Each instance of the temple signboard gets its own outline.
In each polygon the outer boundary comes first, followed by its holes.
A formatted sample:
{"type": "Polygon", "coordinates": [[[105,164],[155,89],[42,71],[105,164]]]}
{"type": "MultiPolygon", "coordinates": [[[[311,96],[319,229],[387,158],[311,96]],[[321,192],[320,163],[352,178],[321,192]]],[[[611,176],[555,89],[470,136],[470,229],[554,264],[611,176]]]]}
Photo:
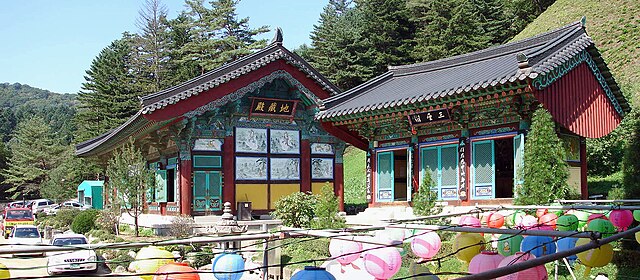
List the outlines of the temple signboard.
{"type": "Polygon", "coordinates": [[[421,112],[408,115],[409,122],[411,126],[424,125],[437,122],[446,121],[450,120],[450,117],[448,109],[444,108],[443,109],[439,109],[425,112],[421,112]]]}
{"type": "Polygon", "coordinates": [[[250,116],[263,116],[276,117],[293,118],[295,113],[296,107],[298,101],[296,100],[270,99],[272,98],[256,98],[252,98],[252,103],[250,112],[250,116]]]}

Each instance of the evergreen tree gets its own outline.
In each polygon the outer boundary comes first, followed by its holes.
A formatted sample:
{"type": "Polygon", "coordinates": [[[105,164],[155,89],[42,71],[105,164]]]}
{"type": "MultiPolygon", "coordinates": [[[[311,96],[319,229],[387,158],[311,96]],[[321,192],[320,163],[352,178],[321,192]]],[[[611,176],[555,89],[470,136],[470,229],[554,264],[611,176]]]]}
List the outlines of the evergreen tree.
{"type": "Polygon", "coordinates": [[[139,69],[139,73],[136,76],[141,88],[144,93],[153,93],[165,88],[171,86],[168,79],[169,73],[168,64],[170,48],[170,32],[167,17],[168,9],[158,0],[146,0],[142,8],[139,12],[139,16],[136,23],[140,32],[135,38],[136,49],[139,54],[132,61],[134,68],[139,69]]]}
{"type": "Polygon", "coordinates": [[[532,123],[530,131],[525,140],[524,159],[524,184],[520,187],[516,188],[516,195],[514,200],[514,204],[526,205],[529,204],[547,204],[552,202],[557,199],[563,199],[569,193],[568,178],[568,166],[565,160],[566,156],[563,146],[555,131],[555,124],[550,113],[546,109],[539,107],[534,113],[532,117],[532,123]]]}
{"type": "Polygon", "coordinates": [[[47,180],[42,183],[40,190],[40,194],[44,197],[51,199],[58,203],[73,198],[77,196],[77,186],[84,180],[92,180],[101,179],[95,174],[104,174],[100,168],[88,159],[82,158],[75,156],[75,149],[74,145],[67,145],[60,155],[59,163],[53,169],[49,171],[47,180]]]}
{"type": "Polygon", "coordinates": [[[169,27],[169,48],[168,52],[169,58],[167,62],[167,67],[170,74],[167,78],[167,83],[174,85],[184,82],[200,74],[199,66],[198,66],[197,61],[191,61],[185,58],[186,54],[183,53],[182,48],[191,41],[190,36],[191,30],[193,27],[190,18],[183,13],[179,15],[174,19],[168,20],[167,24],[169,27]]]}
{"type": "Polygon", "coordinates": [[[90,69],[86,71],[85,81],[78,96],[79,107],[76,119],[78,130],[76,136],[76,141],[82,141],[93,138],[114,128],[123,123],[139,110],[139,102],[137,97],[141,95],[134,85],[134,78],[131,70],[132,42],[130,34],[124,33],[123,38],[113,42],[98,55],[92,62],[90,69]]]}
{"type": "Polygon", "coordinates": [[[48,179],[49,172],[60,164],[63,148],[56,136],[47,123],[41,118],[37,116],[19,123],[14,137],[10,140],[9,145],[12,154],[7,169],[2,171],[4,182],[12,186],[6,191],[12,194],[13,199],[17,197],[21,194],[26,195],[38,195],[40,188],[40,184],[48,179]]]}
{"type": "Polygon", "coordinates": [[[630,131],[631,135],[628,141],[625,151],[622,165],[623,177],[623,183],[625,195],[625,198],[630,199],[636,199],[640,197],[640,122],[638,113],[634,110],[624,118],[631,122],[631,127],[630,131]]]}
{"type": "Polygon", "coordinates": [[[108,181],[106,189],[106,193],[116,193],[111,202],[117,209],[120,207],[124,208],[128,214],[134,218],[135,228],[135,235],[138,236],[138,221],[140,216],[143,212],[144,205],[146,204],[144,197],[153,182],[153,174],[147,167],[146,162],[140,150],[135,147],[132,138],[128,143],[114,153],[112,157],[109,161],[106,173],[108,177],[108,181]]]}
{"type": "Polygon", "coordinates": [[[3,183],[5,179],[3,174],[6,172],[7,164],[10,157],[10,155],[9,151],[6,146],[1,140],[0,142],[0,199],[6,200],[8,198],[7,195],[7,190],[10,186],[9,184],[3,183]]]}
{"type": "Polygon", "coordinates": [[[255,29],[249,28],[248,18],[239,19],[236,13],[237,0],[218,0],[210,1],[211,8],[206,7],[202,0],[186,0],[188,10],[183,14],[188,17],[192,26],[189,30],[189,41],[181,49],[182,57],[180,62],[196,62],[201,74],[242,57],[264,47],[266,40],[256,40],[255,36],[268,31],[268,27],[264,26],[255,29]]]}

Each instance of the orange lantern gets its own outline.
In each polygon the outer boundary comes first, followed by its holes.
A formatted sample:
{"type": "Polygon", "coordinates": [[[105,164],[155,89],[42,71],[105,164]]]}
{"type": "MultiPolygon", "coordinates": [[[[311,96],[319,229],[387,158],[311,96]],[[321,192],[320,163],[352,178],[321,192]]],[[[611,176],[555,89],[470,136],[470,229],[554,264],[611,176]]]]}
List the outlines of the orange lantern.
{"type": "Polygon", "coordinates": [[[156,274],[153,278],[153,280],[200,280],[200,277],[195,269],[190,267],[185,263],[179,263],[174,262],[163,265],[156,272],[156,274]]]}
{"type": "Polygon", "coordinates": [[[504,216],[499,213],[492,213],[488,215],[487,220],[487,226],[491,228],[501,228],[504,224],[505,223],[504,216]]]}
{"type": "Polygon", "coordinates": [[[548,213],[540,217],[539,218],[539,224],[549,226],[553,228],[554,229],[556,229],[556,222],[558,219],[557,215],[553,213],[548,213]]]}

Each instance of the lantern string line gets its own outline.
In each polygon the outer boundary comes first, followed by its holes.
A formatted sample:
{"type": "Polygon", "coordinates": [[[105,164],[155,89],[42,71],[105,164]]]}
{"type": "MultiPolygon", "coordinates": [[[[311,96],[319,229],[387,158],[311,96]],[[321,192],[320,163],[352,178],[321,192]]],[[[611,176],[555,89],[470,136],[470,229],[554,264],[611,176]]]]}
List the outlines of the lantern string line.
{"type": "MultiPolygon", "coordinates": [[[[396,247],[400,244],[391,244],[369,248],[363,250],[359,252],[354,252],[338,256],[319,259],[300,261],[283,264],[265,265],[258,267],[236,271],[227,271],[213,272],[214,273],[235,273],[259,270],[270,267],[283,267],[296,264],[324,261],[331,260],[344,256],[368,251],[386,247],[396,247]]],[[[451,257],[460,251],[473,246],[481,245],[485,245],[495,241],[503,241],[514,236],[519,235],[526,230],[522,228],[520,233],[511,235],[507,237],[478,243],[460,248],[456,251],[445,256],[428,260],[429,261],[439,261],[447,257],[451,257]]],[[[310,237],[312,238],[297,239],[294,241],[274,246],[270,246],[267,251],[286,246],[296,243],[300,243],[323,238],[324,237],[310,237]]],[[[430,232],[447,231],[445,230],[456,226],[449,225],[445,227],[447,228],[430,230],[421,230],[421,232],[401,239],[403,243],[408,239],[430,232]]],[[[243,248],[255,246],[270,241],[266,240],[243,246],[238,249],[234,249],[229,251],[244,252],[265,252],[265,250],[242,250],[243,248]]],[[[150,275],[157,275],[154,273],[139,273],[135,274],[111,275],[101,275],[101,277],[130,277],[150,275]]],[[[67,277],[54,275],[55,276],[19,277],[9,279],[39,279],[46,278],[67,277]]],[[[468,275],[468,273],[462,272],[440,272],[430,274],[437,275],[468,275]]],[[[126,248],[109,248],[109,244],[104,244],[104,246],[96,249],[103,249],[120,250],[126,248]]],[[[23,270],[44,268],[42,266],[27,268],[11,268],[11,270],[23,270]]],[[[115,244],[120,245],[124,245],[128,244],[140,246],[141,242],[126,242],[115,244]]],[[[123,263],[127,261],[96,261],[96,263],[123,263]]],[[[551,242],[546,242],[527,251],[530,252],[551,242]]],[[[142,243],[152,245],[162,242],[166,242],[167,240],[142,243]]],[[[220,253],[197,252],[201,255],[215,255],[220,253]]],[[[210,270],[205,271],[188,272],[186,273],[212,273],[210,270]]],[[[398,279],[406,279],[414,276],[429,275],[424,273],[398,279]]],[[[193,246],[193,243],[187,242],[183,244],[174,244],[184,246],[189,245],[193,246]]],[[[139,260],[164,259],[168,258],[149,258],[139,260]]],[[[555,238],[554,242],[570,236],[555,238]]],[[[264,232],[245,234],[245,236],[255,234],[262,234],[264,232]]],[[[168,272],[163,274],[182,274],[180,273],[168,272]]],[[[344,236],[353,236],[346,231],[344,236]]],[[[231,241],[211,242],[212,243],[233,242],[231,241]]],[[[516,214],[516,212],[506,215],[508,217],[516,214]]],[[[67,246],[71,248],[77,249],[77,246],[67,246]]],[[[460,213],[457,215],[465,215],[470,213],[460,213]]],[[[276,231],[275,233],[282,233],[286,231],[276,231]]],[[[10,245],[12,244],[2,244],[2,246],[10,245]]],[[[93,277],[89,275],[83,277],[93,277]]],[[[480,214],[485,211],[481,210],[480,214]]],[[[285,236],[281,238],[289,238],[285,236]]],[[[178,241],[182,239],[174,239],[178,241]]],[[[579,231],[574,234],[579,234],[579,231]]]]}

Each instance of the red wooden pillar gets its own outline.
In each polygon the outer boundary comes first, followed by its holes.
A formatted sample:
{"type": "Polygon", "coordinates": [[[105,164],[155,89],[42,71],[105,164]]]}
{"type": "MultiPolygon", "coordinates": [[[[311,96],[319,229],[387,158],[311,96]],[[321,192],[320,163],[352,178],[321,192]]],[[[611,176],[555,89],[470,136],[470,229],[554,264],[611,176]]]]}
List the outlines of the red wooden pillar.
{"type": "MultiPolygon", "coordinates": [[[[412,182],[413,186],[412,187],[413,191],[412,195],[418,192],[422,181],[422,179],[420,176],[420,154],[419,156],[420,150],[419,146],[416,142],[416,144],[412,146],[413,160],[413,171],[412,169],[413,174],[412,178],[413,178],[412,182]]],[[[412,196],[411,199],[412,201],[412,196]]]]}
{"type": "Polygon", "coordinates": [[[377,194],[376,185],[377,175],[376,177],[377,171],[377,166],[376,155],[375,151],[371,150],[370,155],[371,170],[370,174],[371,178],[370,186],[371,190],[371,199],[369,203],[368,207],[374,207],[375,204],[377,199],[377,194]]]}
{"type": "Polygon", "coordinates": [[[340,211],[344,211],[344,183],[343,164],[342,162],[338,162],[336,161],[334,168],[334,173],[335,171],[334,178],[335,178],[334,183],[334,190],[337,191],[337,195],[339,202],[339,209],[340,211]]]}
{"type": "Polygon", "coordinates": [[[188,160],[180,159],[180,167],[179,171],[180,175],[180,213],[184,215],[191,215],[191,206],[193,198],[192,187],[192,179],[191,175],[192,171],[192,162],[190,156],[188,160]]]}
{"type": "Polygon", "coordinates": [[[581,171],[581,182],[580,186],[581,190],[581,195],[582,199],[588,199],[587,173],[587,158],[586,143],[586,139],[581,137],[580,144],[580,149],[581,171]]]}
{"type": "Polygon", "coordinates": [[[311,157],[310,144],[309,140],[301,140],[301,167],[300,165],[301,172],[301,186],[300,191],[304,193],[308,192],[312,192],[311,179],[311,157]]]}
{"type": "Polygon", "coordinates": [[[466,191],[467,191],[465,200],[461,201],[461,205],[470,205],[471,196],[474,188],[471,184],[470,175],[471,177],[471,162],[472,164],[471,157],[471,140],[467,138],[463,143],[464,147],[464,161],[465,159],[464,166],[465,175],[461,178],[464,182],[466,186],[466,191]]]}
{"type": "Polygon", "coordinates": [[[224,173],[223,181],[222,194],[223,202],[230,202],[231,204],[232,211],[235,211],[236,206],[235,193],[235,173],[234,158],[235,160],[234,151],[235,149],[234,136],[227,136],[224,138],[223,149],[223,175],[224,173]]]}

